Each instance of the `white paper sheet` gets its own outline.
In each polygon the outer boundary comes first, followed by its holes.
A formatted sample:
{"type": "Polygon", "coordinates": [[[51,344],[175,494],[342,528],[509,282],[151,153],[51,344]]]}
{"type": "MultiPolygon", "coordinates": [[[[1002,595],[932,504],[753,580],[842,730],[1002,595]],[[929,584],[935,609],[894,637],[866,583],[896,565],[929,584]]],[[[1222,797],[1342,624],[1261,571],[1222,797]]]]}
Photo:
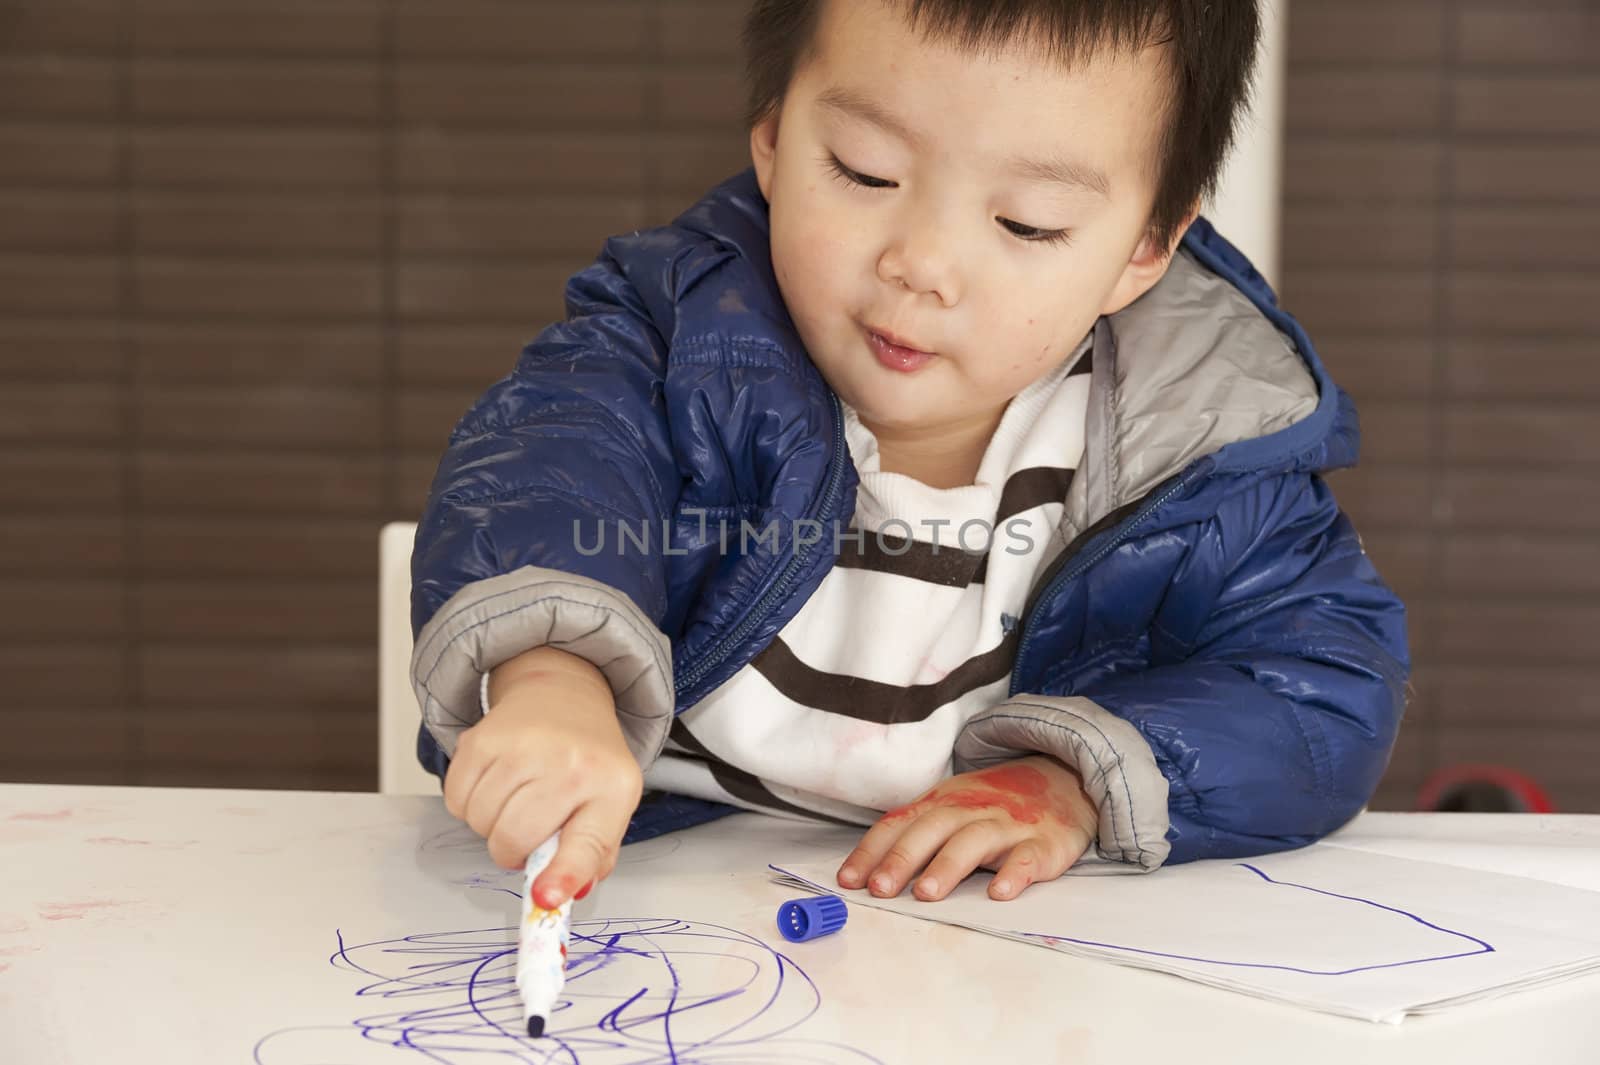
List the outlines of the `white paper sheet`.
{"type": "Polygon", "coordinates": [[[1121,964],[1167,972],[1213,986],[1369,1021],[1399,1023],[1406,1015],[1433,1012],[1600,969],[1600,893],[1523,877],[1318,844],[1301,850],[1244,861],[1209,861],[1169,867],[1135,877],[1071,876],[1032,886],[1017,899],[997,903],[986,896],[989,873],[970,877],[944,900],[924,903],[907,892],[892,900],[836,887],[837,862],[774,864],[776,880],[805,890],[837,895],[850,902],[1121,964]]]}

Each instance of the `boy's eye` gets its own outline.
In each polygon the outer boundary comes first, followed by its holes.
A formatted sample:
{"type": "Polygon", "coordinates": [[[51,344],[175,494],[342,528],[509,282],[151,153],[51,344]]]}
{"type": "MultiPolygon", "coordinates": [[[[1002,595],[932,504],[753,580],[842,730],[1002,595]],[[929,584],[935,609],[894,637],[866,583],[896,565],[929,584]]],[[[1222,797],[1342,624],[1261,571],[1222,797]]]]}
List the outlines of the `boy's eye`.
{"type": "Polygon", "coordinates": [[[896,186],[893,182],[863,174],[846,167],[837,157],[829,154],[829,168],[841,179],[848,184],[861,186],[869,188],[891,188],[896,186]]]}
{"type": "MultiPolygon", "coordinates": [[[[1025,242],[1050,245],[1070,243],[1070,233],[1066,230],[1045,230],[1019,223],[1003,218],[996,218],[1006,230],[1025,242]]],[[[895,188],[896,183],[861,173],[846,166],[830,152],[827,159],[830,170],[847,185],[876,189],[895,188]]]]}
{"type": "Polygon", "coordinates": [[[1048,244],[1061,244],[1070,243],[1070,234],[1068,230],[1045,230],[1029,226],[1002,218],[997,218],[1001,225],[1018,238],[1028,242],[1048,244]]]}

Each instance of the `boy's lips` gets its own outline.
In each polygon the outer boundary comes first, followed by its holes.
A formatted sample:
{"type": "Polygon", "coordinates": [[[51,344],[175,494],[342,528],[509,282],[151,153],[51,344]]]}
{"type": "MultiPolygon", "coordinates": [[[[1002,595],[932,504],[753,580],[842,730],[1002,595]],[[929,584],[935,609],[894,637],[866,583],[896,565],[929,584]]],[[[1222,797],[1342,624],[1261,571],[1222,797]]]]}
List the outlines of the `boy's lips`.
{"type": "Polygon", "coordinates": [[[920,347],[917,343],[886,330],[867,325],[866,329],[869,334],[875,334],[893,346],[909,352],[931,355],[934,351],[920,347]]]}
{"type": "Polygon", "coordinates": [[[889,369],[901,372],[911,372],[919,369],[935,358],[935,353],[903,343],[897,338],[868,327],[866,329],[868,345],[881,365],[889,369]]]}

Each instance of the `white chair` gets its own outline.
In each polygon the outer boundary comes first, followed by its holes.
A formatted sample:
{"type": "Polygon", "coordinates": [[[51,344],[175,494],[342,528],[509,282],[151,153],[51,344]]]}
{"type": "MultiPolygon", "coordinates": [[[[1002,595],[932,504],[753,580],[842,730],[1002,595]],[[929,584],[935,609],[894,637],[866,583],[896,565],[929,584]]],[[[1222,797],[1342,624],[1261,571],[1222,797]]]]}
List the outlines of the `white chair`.
{"type": "Polygon", "coordinates": [[[440,782],[420,766],[415,755],[417,731],[422,716],[409,680],[409,666],[413,645],[410,623],[410,563],[417,524],[413,522],[392,522],[381,528],[379,543],[379,793],[440,795],[440,782]]]}

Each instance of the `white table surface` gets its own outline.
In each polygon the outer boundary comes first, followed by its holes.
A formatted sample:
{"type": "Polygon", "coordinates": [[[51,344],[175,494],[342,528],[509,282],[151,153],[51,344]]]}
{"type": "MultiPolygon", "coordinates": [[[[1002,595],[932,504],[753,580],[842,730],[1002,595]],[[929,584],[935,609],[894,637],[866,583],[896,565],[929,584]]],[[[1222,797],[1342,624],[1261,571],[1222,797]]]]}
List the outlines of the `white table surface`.
{"type": "MultiPolygon", "coordinates": [[[[773,926],[776,907],[793,893],[772,882],[765,863],[843,857],[859,833],[745,814],[625,848],[618,871],[575,908],[575,931],[608,944],[568,986],[574,997],[563,1042],[518,1039],[508,964],[521,880],[494,867],[478,837],[446,813],[439,798],[345,793],[0,785],[0,1063],[265,1063],[273,1065],[514,1062],[904,1062],[1329,1063],[1595,1062],[1600,1044],[1600,976],[1591,976],[1392,1027],[1345,1019],[857,906],[843,932],[809,943],[787,944],[773,926]]],[[[1600,816],[1367,813],[1331,839],[1343,845],[1550,879],[1600,891],[1600,816]]]]}

